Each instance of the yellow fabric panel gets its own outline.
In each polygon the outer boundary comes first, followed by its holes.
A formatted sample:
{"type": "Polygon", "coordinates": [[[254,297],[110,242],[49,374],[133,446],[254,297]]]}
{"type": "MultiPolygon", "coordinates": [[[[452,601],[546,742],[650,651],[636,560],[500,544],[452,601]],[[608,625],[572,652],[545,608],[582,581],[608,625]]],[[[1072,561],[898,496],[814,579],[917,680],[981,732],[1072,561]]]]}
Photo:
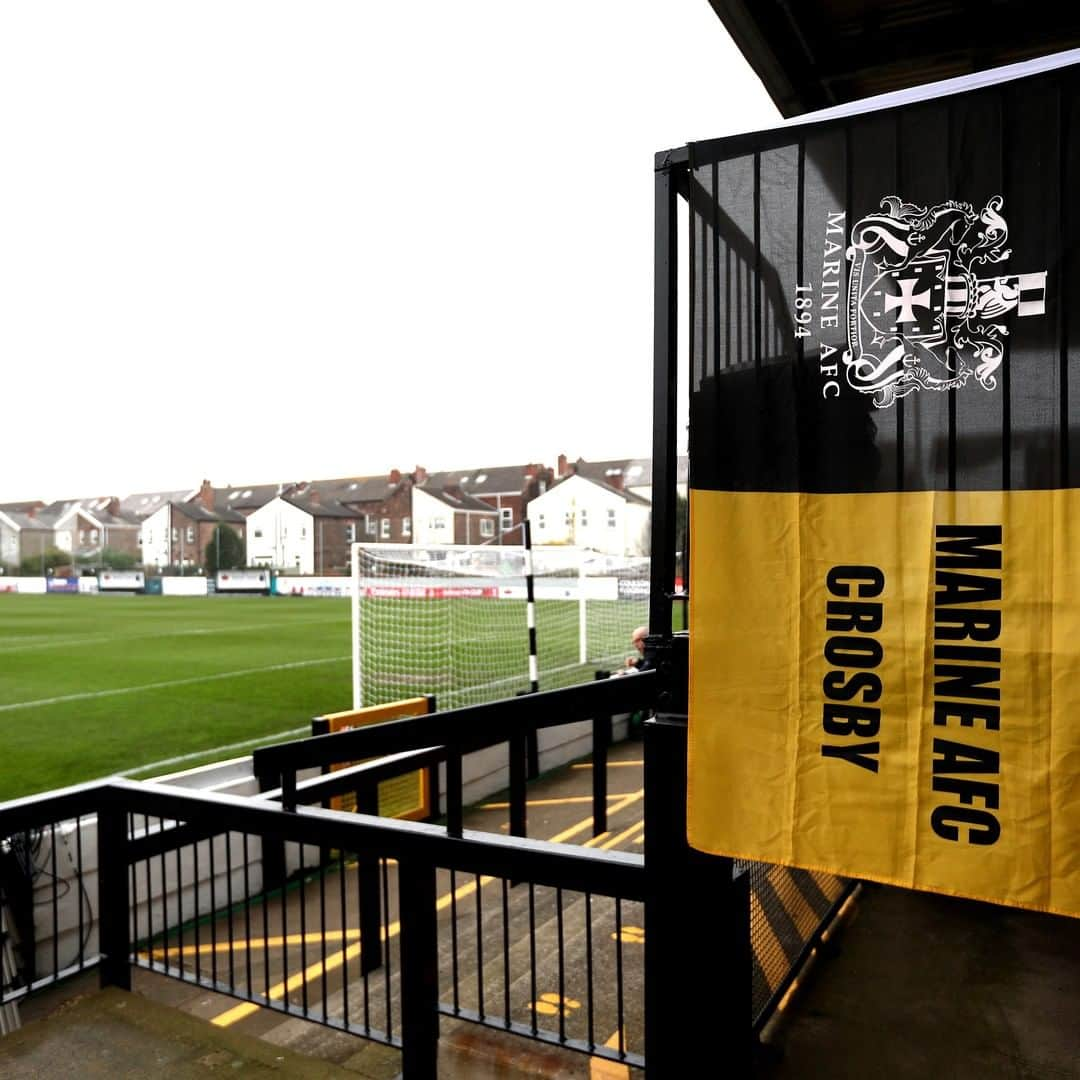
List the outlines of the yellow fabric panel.
{"type": "Polygon", "coordinates": [[[1080,913],[1080,490],[829,494],[692,491],[690,736],[688,826],[691,843],[704,850],[1065,913],[1080,913]],[[1001,526],[1001,543],[980,549],[1001,554],[1001,568],[968,565],[936,531],[949,526],[1001,526]],[[986,640],[972,640],[954,621],[972,611],[984,636],[992,620],[1000,617],[1000,632],[986,640]],[[830,616],[847,630],[827,629],[828,602],[858,602],[859,628],[851,612],[830,616]],[[843,579],[842,566],[866,567],[866,580],[843,579]],[[880,680],[880,699],[868,681],[854,694],[854,675],[880,680]],[[973,667],[1001,677],[953,680],[973,667]],[[991,591],[1000,583],[1001,599],[955,599],[991,591]],[[873,606],[879,603],[881,625],[873,629],[873,606]],[[871,577],[884,576],[877,596],[871,577]]]}

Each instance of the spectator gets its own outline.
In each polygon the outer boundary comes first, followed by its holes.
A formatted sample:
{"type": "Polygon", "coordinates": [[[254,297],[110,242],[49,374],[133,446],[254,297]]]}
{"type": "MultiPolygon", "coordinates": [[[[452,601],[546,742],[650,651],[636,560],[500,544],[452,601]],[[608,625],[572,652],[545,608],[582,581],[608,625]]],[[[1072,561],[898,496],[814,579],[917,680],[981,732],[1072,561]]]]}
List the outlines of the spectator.
{"type": "Polygon", "coordinates": [[[639,626],[632,632],[631,643],[638,655],[634,657],[628,657],[625,662],[626,669],[649,670],[654,666],[645,656],[645,646],[648,630],[648,626],[639,626]]]}

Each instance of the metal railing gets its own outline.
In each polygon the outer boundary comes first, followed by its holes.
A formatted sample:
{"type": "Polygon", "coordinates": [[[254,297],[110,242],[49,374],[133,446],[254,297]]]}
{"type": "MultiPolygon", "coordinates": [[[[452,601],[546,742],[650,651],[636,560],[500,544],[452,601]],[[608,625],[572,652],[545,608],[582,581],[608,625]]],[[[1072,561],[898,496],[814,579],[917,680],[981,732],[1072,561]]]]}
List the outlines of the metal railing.
{"type": "MultiPolygon", "coordinates": [[[[744,866],[689,850],[685,838],[686,718],[663,713],[644,725],[644,857],[528,839],[525,809],[525,734],[531,729],[592,720],[594,835],[607,829],[606,754],[612,715],[652,704],[661,671],[584,686],[309,739],[261,753],[264,779],[276,768],[279,786],[251,799],[114,780],[0,805],[0,836],[35,847],[33,902],[46,932],[14,932],[15,948],[38,958],[0,990],[0,1006],[67,975],[99,964],[103,983],[130,987],[131,965],[228,995],[239,1001],[226,1023],[263,1007],[401,1047],[406,1077],[433,1076],[439,1018],[475,1023],[669,1075],[691,1075],[697,1050],[688,1033],[706,1026],[737,1074],[748,1069],[753,1032],[765,1021],[838,901],[831,896],[787,936],[761,921],[768,888],[809,887],[780,868],[744,866]],[[503,742],[510,753],[512,835],[481,833],[462,828],[461,756],[503,742]],[[445,762],[447,817],[441,825],[373,817],[378,784],[391,776],[445,762]],[[298,781],[296,772],[379,754],[379,759],[298,781]],[[690,957],[714,987],[710,995],[693,994],[685,975],[690,957]],[[360,813],[345,813],[314,805],[351,790],[360,813]],[[781,942],[779,960],[763,953],[759,939],[781,942]]],[[[11,913],[24,873],[9,859],[0,862],[0,889],[11,913]]]]}

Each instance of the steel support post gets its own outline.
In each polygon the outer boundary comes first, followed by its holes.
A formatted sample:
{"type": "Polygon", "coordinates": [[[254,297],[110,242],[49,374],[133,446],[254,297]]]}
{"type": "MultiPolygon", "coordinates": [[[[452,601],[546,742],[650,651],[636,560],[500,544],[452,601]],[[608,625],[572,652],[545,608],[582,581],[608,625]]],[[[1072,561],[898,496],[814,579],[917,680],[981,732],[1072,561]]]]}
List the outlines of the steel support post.
{"type": "Polygon", "coordinates": [[[436,872],[434,866],[415,864],[403,859],[398,869],[401,934],[400,938],[402,1033],[402,1080],[433,1080],[437,1075],[437,1060],[439,1029],[438,994],[438,947],[436,901],[436,872]]]}
{"type": "MultiPolygon", "coordinates": [[[[379,865],[379,858],[357,852],[357,877],[361,949],[360,956],[360,974],[366,975],[380,967],[383,963],[381,929],[381,903],[379,865]]],[[[356,792],[356,813],[378,816],[378,788],[376,784],[366,784],[356,792]]]]}
{"type": "Polygon", "coordinates": [[[509,832],[511,836],[527,837],[527,814],[526,797],[527,775],[527,734],[516,733],[508,739],[509,764],[510,802],[509,814],[510,818],[509,832]]]}
{"type": "MultiPolygon", "coordinates": [[[[593,807],[593,835],[598,836],[607,830],[607,763],[608,751],[612,738],[612,719],[610,715],[596,715],[592,721],[592,785],[593,807]]],[[[597,672],[595,676],[597,680],[609,677],[607,672],[597,672]]]]}
{"type": "Polygon", "coordinates": [[[130,956],[131,952],[129,874],[126,854],[128,841],[126,812],[115,806],[105,806],[98,812],[98,855],[99,867],[98,900],[100,943],[102,955],[99,974],[101,987],[113,986],[125,990],[131,990],[130,956]]]}
{"type": "Polygon", "coordinates": [[[653,468],[649,626],[651,635],[670,636],[672,623],[671,612],[675,573],[675,519],[677,466],[676,449],[677,361],[677,261],[678,257],[675,177],[671,168],[662,168],[656,172],[655,187],[653,432],[653,468]]]}

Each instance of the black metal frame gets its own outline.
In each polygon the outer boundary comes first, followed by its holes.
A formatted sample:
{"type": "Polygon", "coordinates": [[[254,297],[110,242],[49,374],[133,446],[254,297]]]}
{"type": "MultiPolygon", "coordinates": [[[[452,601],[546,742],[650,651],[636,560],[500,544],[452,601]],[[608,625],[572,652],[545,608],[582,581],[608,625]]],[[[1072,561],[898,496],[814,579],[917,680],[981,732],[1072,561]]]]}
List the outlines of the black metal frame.
{"type": "MultiPolygon", "coordinates": [[[[135,864],[160,859],[163,888],[168,854],[188,845],[192,845],[198,882],[198,843],[235,832],[247,836],[262,838],[263,891],[285,883],[285,843],[300,844],[302,880],[304,848],[355,853],[368,866],[369,887],[357,894],[364,949],[361,976],[383,964],[389,988],[389,956],[380,937],[381,912],[389,910],[385,860],[397,859],[402,1023],[386,1040],[402,1047],[405,1078],[434,1077],[440,1013],[484,1023],[482,991],[480,1011],[439,1004],[436,869],[503,879],[504,951],[508,884],[527,883],[532,933],[532,889],[538,885],[585,894],[586,923],[592,895],[616,898],[616,933],[621,899],[645,903],[644,1025],[648,1067],[657,1077],[696,1075],[701,1047],[687,1032],[709,1030],[732,1075],[751,1073],[753,1034],[767,1016],[751,1017],[750,875],[728,859],[692,851],[686,840],[688,636],[671,630],[675,575],[677,304],[677,196],[689,197],[689,157],[686,149],[659,154],[656,163],[653,503],[650,631],[645,650],[652,670],[568,688],[322,735],[258,750],[252,756],[262,795],[249,799],[119,780],[90,784],[0,805],[0,839],[87,814],[98,814],[100,972],[102,984],[130,988],[135,864]],[[527,748],[537,729],[592,720],[594,836],[607,830],[606,760],[614,714],[656,710],[645,726],[645,857],[527,839],[527,748]],[[463,828],[462,759],[465,754],[505,743],[509,752],[511,835],[480,833],[463,828]],[[384,819],[376,816],[378,782],[423,766],[434,769],[445,763],[446,825],[384,819]],[[686,963],[689,956],[709,977],[710,995],[694,995],[687,982],[686,963]],[[355,791],[359,813],[345,813],[310,804],[355,791]],[[133,815],[159,819],[159,828],[132,835],[133,815]],[[322,769],[313,779],[298,780],[298,771],[322,769]],[[329,773],[330,765],[364,761],[329,773]]],[[[567,1039],[561,1019],[558,1037],[511,1021],[508,1008],[503,1029],[635,1065],[645,1065],[643,1056],[594,1044],[567,1039]]],[[[199,984],[310,1019],[304,982],[304,1009],[218,982],[215,951],[210,980],[199,984]]],[[[80,952],[78,971],[99,961],[80,952]]],[[[326,1015],[325,999],[321,1023],[342,1027],[326,1015]]]]}

